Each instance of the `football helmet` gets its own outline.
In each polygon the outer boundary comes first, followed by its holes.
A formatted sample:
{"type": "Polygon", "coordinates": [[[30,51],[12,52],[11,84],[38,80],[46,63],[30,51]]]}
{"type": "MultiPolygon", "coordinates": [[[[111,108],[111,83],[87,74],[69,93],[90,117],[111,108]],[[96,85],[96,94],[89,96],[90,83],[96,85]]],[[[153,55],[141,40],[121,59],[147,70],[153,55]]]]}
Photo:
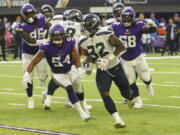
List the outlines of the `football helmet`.
{"type": "Polygon", "coordinates": [[[59,24],[55,24],[51,26],[49,30],[50,38],[50,39],[56,46],[60,47],[62,44],[65,37],[65,31],[62,25],[59,24]]]}
{"type": "Polygon", "coordinates": [[[47,21],[50,21],[52,19],[54,12],[54,8],[53,10],[52,6],[46,4],[42,6],[41,9],[41,13],[45,15],[47,21]]]}
{"type": "Polygon", "coordinates": [[[36,11],[35,7],[31,4],[29,3],[27,3],[23,5],[21,9],[21,15],[25,22],[29,23],[30,24],[34,23],[37,19],[36,15],[36,11]]]}
{"type": "Polygon", "coordinates": [[[67,15],[67,20],[70,20],[76,22],[81,22],[82,20],[82,14],[80,10],[76,9],[73,9],[69,10],[69,11],[67,15]]]}
{"type": "Polygon", "coordinates": [[[127,7],[122,11],[121,18],[121,22],[125,27],[129,27],[134,24],[135,20],[135,12],[133,8],[127,7]]]}
{"type": "Polygon", "coordinates": [[[70,10],[65,10],[63,13],[63,19],[64,21],[67,20],[67,17],[70,10]]]}
{"type": "Polygon", "coordinates": [[[83,26],[85,33],[87,32],[91,35],[97,32],[99,28],[100,24],[100,18],[95,14],[88,14],[84,16],[83,19],[83,26]]]}
{"type": "Polygon", "coordinates": [[[121,14],[123,10],[125,7],[125,5],[121,3],[117,3],[113,5],[113,12],[114,16],[116,19],[116,20],[120,22],[121,16],[121,14]]]}

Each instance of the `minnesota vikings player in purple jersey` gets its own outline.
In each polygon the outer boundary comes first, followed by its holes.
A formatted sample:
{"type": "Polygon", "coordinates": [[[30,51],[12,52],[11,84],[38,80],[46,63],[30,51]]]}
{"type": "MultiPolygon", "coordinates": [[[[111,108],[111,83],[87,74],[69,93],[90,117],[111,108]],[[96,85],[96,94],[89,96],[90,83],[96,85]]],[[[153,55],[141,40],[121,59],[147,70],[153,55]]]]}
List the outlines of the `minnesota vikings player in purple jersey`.
{"type": "Polygon", "coordinates": [[[135,21],[135,11],[131,8],[128,7],[123,10],[121,17],[121,24],[112,24],[112,27],[114,31],[116,36],[119,37],[127,48],[127,50],[121,57],[123,66],[129,81],[131,88],[134,92],[135,102],[133,107],[136,108],[142,108],[143,104],[140,95],[139,97],[139,92],[138,88],[136,84],[137,76],[137,74],[140,78],[146,85],[149,97],[150,96],[154,96],[154,92],[152,87],[151,84],[151,77],[148,65],[144,58],[143,54],[142,53],[141,42],[142,34],[152,33],[156,31],[156,26],[152,21],[148,20],[145,21],[147,22],[141,21],[135,21]]]}
{"type": "MultiPolygon", "coordinates": [[[[33,5],[32,5],[28,3],[23,5],[21,10],[21,14],[23,18],[23,22],[19,24],[16,28],[16,30],[23,40],[22,43],[22,55],[23,71],[25,72],[26,69],[31,60],[38,50],[39,48],[39,44],[42,42],[44,42],[43,37],[44,28],[47,27],[47,29],[50,25],[50,23],[47,23],[45,20],[44,16],[41,14],[36,14],[36,10],[33,5]]],[[[46,65],[47,63],[45,59],[43,59],[36,67],[36,68],[40,82],[42,88],[43,87],[45,86],[45,81],[47,78],[47,70],[46,65]]],[[[34,108],[33,93],[33,83],[29,83],[25,85],[25,87],[27,92],[28,100],[28,108],[34,108]]],[[[33,72],[31,75],[31,80],[33,80],[33,72]]]]}
{"type": "Polygon", "coordinates": [[[84,108],[80,104],[79,100],[74,91],[74,84],[79,80],[79,76],[82,74],[80,70],[78,70],[80,67],[80,58],[77,51],[75,47],[75,41],[74,39],[70,37],[66,37],[64,27],[59,24],[54,24],[56,25],[52,25],[49,31],[50,37],[50,41],[40,45],[40,49],[30,63],[27,68],[26,74],[28,75],[24,76],[26,82],[24,83],[31,82],[30,75],[30,74],[35,66],[37,64],[45,57],[51,69],[52,74],[52,78],[49,83],[47,96],[45,101],[44,104],[45,109],[50,109],[52,95],[53,95],[55,90],[60,86],[65,89],[71,102],[76,110],[77,110],[82,118],[82,119],[86,121],[90,119],[88,112],[85,112],[84,108]],[[74,63],[75,67],[73,65],[74,63]]]}

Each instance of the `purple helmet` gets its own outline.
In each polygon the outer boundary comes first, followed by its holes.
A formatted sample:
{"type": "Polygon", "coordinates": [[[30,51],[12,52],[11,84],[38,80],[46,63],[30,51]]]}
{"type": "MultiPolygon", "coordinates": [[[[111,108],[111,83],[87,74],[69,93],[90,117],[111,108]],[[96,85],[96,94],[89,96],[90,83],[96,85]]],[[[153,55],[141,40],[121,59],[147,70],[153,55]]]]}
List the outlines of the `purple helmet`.
{"type": "Polygon", "coordinates": [[[30,23],[34,23],[36,18],[36,10],[34,6],[29,3],[27,3],[23,5],[21,9],[21,15],[26,22],[32,24],[30,23]]]}
{"type": "Polygon", "coordinates": [[[55,24],[51,26],[49,30],[50,38],[51,41],[55,44],[62,44],[63,41],[65,36],[65,31],[62,25],[58,24],[55,24]]]}
{"type": "Polygon", "coordinates": [[[133,26],[133,24],[135,21],[135,12],[133,8],[127,7],[122,11],[121,18],[121,20],[122,24],[126,27],[130,27],[132,24],[133,26]]]}

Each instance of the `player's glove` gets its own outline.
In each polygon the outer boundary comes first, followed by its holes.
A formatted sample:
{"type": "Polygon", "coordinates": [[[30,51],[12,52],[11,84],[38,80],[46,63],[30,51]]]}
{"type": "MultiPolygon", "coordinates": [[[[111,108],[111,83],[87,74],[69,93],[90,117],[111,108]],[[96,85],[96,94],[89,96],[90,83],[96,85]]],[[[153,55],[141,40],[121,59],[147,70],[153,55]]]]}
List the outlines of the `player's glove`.
{"type": "Polygon", "coordinates": [[[114,54],[110,54],[105,58],[101,58],[96,61],[96,65],[98,69],[99,68],[104,71],[107,70],[107,67],[110,61],[114,60],[116,57],[114,54]]]}
{"type": "Polygon", "coordinates": [[[146,23],[151,27],[157,27],[154,21],[150,19],[146,19],[146,23]]]}
{"type": "Polygon", "coordinates": [[[96,62],[96,64],[97,68],[102,70],[103,71],[107,70],[107,66],[109,63],[109,59],[105,58],[99,58],[96,62]]]}
{"type": "Polygon", "coordinates": [[[36,39],[36,44],[39,45],[45,43],[47,41],[44,39],[38,39],[37,41],[36,39]]]}
{"type": "Polygon", "coordinates": [[[29,72],[25,72],[24,76],[23,77],[23,84],[26,89],[28,88],[28,83],[32,84],[30,83],[32,83],[30,73],[29,72]]]}

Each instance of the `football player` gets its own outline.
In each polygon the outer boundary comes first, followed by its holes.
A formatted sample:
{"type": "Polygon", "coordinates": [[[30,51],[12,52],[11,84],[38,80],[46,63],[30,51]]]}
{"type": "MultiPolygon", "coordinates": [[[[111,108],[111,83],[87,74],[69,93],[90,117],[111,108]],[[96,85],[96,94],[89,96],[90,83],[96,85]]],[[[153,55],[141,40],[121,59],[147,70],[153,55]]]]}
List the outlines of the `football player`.
{"type": "MultiPolygon", "coordinates": [[[[64,21],[55,22],[61,24],[64,28],[68,37],[73,37],[75,39],[76,43],[76,49],[79,50],[79,48],[77,44],[78,44],[80,36],[82,35],[82,23],[81,25],[82,19],[82,15],[80,11],[76,9],[72,9],[70,10],[66,10],[63,15],[64,17],[64,21]]],[[[79,78],[79,82],[78,80],[77,83],[75,87],[74,87],[76,94],[83,103],[85,108],[90,109],[92,109],[92,106],[91,105],[87,105],[86,101],[84,99],[84,92],[82,82],[82,78],[79,78]]],[[[73,107],[71,103],[67,97],[64,102],[64,105],[67,107],[73,107]]]]}
{"type": "Polygon", "coordinates": [[[149,97],[150,96],[154,96],[154,92],[151,83],[152,78],[151,77],[148,65],[142,53],[141,42],[142,34],[152,33],[156,31],[156,26],[154,22],[149,19],[146,19],[146,21],[147,22],[138,20],[139,21],[135,21],[135,13],[134,9],[127,7],[123,10],[123,11],[121,15],[121,23],[119,24],[112,24],[112,27],[115,33],[115,35],[121,39],[125,46],[126,46],[127,50],[121,57],[122,61],[122,64],[128,78],[130,85],[131,89],[133,90],[134,96],[136,99],[133,108],[141,108],[143,107],[143,103],[141,97],[139,96],[139,92],[138,88],[136,84],[137,76],[137,74],[140,78],[146,85],[149,97]]]}
{"type": "MultiPolygon", "coordinates": [[[[45,17],[41,14],[36,14],[36,10],[33,5],[32,5],[28,3],[26,4],[24,4],[21,9],[21,13],[23,20],[24,21],[17,26],[16,25],[16,30],[23,40],[22,43],[22,57],[23,69],[24,73],[27,67],[27,66],[38,50],[39,48],[39,44],[43,42],[44,42],[44,28],[49,28],[51,24],[45,21],[45,17]]],[[[46,65],[47,63],[45,59],[43,59],[40,63],[36,65],[36,68],[40,82],[41,87],[43,87],[45,86],[45,82],[47,78],[47,67],[46,65]]],[[[32,82],[33,78],[33,71],[31,74],[31,83],[28,83],[27,87],[25,87],[27,92],[28,100],[28,108],[34,108],[33,91],[33,82],[32,82]]]]}
{"type": "Polygon", "coordinates": [[[113,6],[113,12],[114,18],[107,19],[106,21],[106,25],[110,25],[114,23],[120,23],[121,15],[122,12],[125,7],[125,5],[121,3],[115,3],[113,6]]]}
{"type": "MultiPolygon", "coordinates": [[[[41,9],[41,13],[45,16],[45,20],[49,22],[51,22],[51,20],[53,19],[54,11],[54,10],[51,6],[51,5],[46,4],[42,6],[41,9]]],[[[48,39],[48,31],[50,30],[46,29],[44,31],[44,35],[45,39],[48,39]]]]}
{"type": "Polygon", "coordinates": [[[126,76],[120,63],[119,56],[123,54],[126,50],[125,46],[123,44],[113,33],[113,32],[106,27],[100,27],[100,19],[97,15],[93,14],[88,14],[83,17],[83,25],[85,32],[87,36],[82,36],[79,44],[86,52],[86,53],[94,63],[96,63],[97,70],[96,75],[96,84],[100,94],[102,98],[106,109],[112,116],[115,120],[115,124],[114,127],[117,128],[122,128],[126,126],[124,121],[121,118],[118,113],[114,102],[109,93],[112,82],[113,81],[118,88],[123,97],[128,98],[126,99],[132,100],[132,95],[128,81],[126,76]]]}
{"type": "Polygon", "coordinates": [[[75,41],[74,39],[70,37],[66,37],[64,27],[59,24],[55,24],[54,26],[53,24],[49,30],[50,37],[50,41],[47,42],[41,45],[40,44],[40,49],[35,56],[31,61],[27,68],[26,72],[24,76],[24,80],[25,86],[27,83],[31,83],[31,79],[30,74],[35,66],[36,65],[45,57],[51,69],[52,73],[52,78],[49,83],[48,88],[48,93],[46,99],[44,103],[44,108],[46,109],[50,109],[51,103],[51,99],[54,92],[60,86],[65,89],[71,102],[76,110],[77,110],[82,118],[82,119],[86,121],[90,119],[90,117],[81,106],[79,100],[74,91],[74,85],[76,85],[76,81],[78,81],[78,79],[82,74],[80,64],[80,58],[77,51],[76,50],[75,45],[75,41]],[[75,67],[73,65],[74,63],[75,67]]]}

